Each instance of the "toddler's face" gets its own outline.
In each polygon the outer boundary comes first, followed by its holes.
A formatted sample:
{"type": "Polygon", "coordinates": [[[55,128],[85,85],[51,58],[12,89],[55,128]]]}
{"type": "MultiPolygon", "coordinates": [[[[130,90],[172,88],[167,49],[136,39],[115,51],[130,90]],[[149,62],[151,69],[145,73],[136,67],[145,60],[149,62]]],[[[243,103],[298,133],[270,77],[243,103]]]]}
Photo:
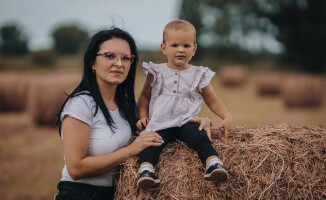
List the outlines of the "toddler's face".
{"type": "Polygon", "coordinates": [[[171,69],[183,70],[189,68],[188,62],[189,62],[194,55],[196,51],[197,45],[195,42],[195,35],[193,31],[187,30],[168,30],[165,39],[165,43],[161,43],[161,48],[164,55],[167,56],[168,60],[168,67],[173,68],[171,69]]]}

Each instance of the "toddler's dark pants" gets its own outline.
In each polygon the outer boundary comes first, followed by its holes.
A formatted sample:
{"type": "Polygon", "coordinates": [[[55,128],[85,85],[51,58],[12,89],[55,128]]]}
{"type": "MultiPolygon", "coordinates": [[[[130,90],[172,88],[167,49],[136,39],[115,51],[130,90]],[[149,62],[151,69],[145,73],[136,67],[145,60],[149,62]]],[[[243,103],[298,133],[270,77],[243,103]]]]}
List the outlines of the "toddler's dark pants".
{"type": "Polygon", "coordinates": [[[218,156],[217,152],[216,152],[211,143],[205,131],[204,130],[198,131],[199,125],[200,124],[196,123],[189,122],[184,125],[180,127],[175,127],[157,131],[157,133],[161,136],[164,141],[162,145],[156,147],[152,146],[145,149],[139,154],[139,163],[147,162],[151,163],[155,167],[158,162],[160,153],[164,148],[167,144],[177,139],[186,143],[186,144],[197,152],[201,161],[205,166],[206,162],[206,159],[212,155],[218,156]]]}

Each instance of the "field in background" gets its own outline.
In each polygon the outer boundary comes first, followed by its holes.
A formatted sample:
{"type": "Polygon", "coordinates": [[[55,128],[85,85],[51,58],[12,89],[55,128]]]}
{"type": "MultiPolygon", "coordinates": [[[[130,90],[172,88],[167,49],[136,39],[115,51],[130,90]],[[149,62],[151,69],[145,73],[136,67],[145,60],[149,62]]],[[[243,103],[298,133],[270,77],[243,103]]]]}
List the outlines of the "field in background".
{"type": "MultiPolygon", "coordinates": [[[[62,144],[56,128],[50,127],[38,127],[33,124],[25,111],[20,112],[0,113],[0,170],[2,174],[0,177],[0,189],[1,199],[7,200],[20,199],[31,199],[35,200],[40,199],[53,199],[53,195],[57,192],[56,185],[61,176],[61,170],[63,166],[63,153],[62,144]]],[[[230,111],[233,117],[233,122],[234,126],[244,126],[255,127],[261,125],[280,123],[299,125],[326,124],[326,101],[321,107],[300,109],[290,109],[285,107],[280,97],[260,97],[255,92],[255,83],[256,73],[249,73],[249,79],[246,85],[242,88],[226,88],[222,87],[216,76],[211,83],[217,94],[222,100],[230,111]]],[[[213,121],[215,127],[220,120],[204,105],[202,110],[199,116],[209,116],[213,121]]],[[[141,90],[144,79],[144,77],[139,69],[136,81],[135,91],[137,98],[141,90]]]]}
{"type": "Polygon", "coordinates": [[[56,185],[61,176],[61,170],[63,166],[63,149],[61,141],[58,135],[58,130],[50,127],[34,127],[30,122],[25,112],[20,113],[0,113],[0,158],[1,162],[0,167],[1,174],[0,179],[0,192],[2,200],[46,200],[53,199],[53,196],[56,191],[56,185]]]}
{"type": "MultiPolygon", "coordinates": [[[[237,89],[223,88],[216,78],[211,82],[217,94],[222,100],[229,110],[233,118],[233,122],[234,126],[246,126],[253,127],[261,125],[265,125],[279,123],[283,123],[295,125],[301,125],[326,124],[326,100],[324,97],[324,102],[321,107],[309,108],[290,108],[286,107],[281,97],[279,96],[265,96],[263,97],[258,95],[255,90],[256,73],[251,73],[247,84],[243,89],[237,89]]],[[[205,116],[203,115],[211,116],[212,114],[205,104],[200,115],[205,116]]],[[[217,117],[213,115],[212,117],[217,121],[217,117]]],[[[324,88],[324,95],[326,92],[326,88],[324,88]]]]}

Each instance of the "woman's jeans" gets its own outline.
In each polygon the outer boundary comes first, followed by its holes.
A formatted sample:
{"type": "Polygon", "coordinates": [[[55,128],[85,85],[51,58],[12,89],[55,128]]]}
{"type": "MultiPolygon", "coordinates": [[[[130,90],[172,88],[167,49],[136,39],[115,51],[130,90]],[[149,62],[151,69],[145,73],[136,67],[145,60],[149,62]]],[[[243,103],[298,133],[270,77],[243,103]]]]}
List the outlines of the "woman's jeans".
{"type": "Polygon", "coordinates": [[[107,187],[97,186],[81,183],[64,181],[60,181],[57,186],[59,193],[56,195],[55,200],[108,200],[113,200],[115,191],[114,187],[107,187]]]}

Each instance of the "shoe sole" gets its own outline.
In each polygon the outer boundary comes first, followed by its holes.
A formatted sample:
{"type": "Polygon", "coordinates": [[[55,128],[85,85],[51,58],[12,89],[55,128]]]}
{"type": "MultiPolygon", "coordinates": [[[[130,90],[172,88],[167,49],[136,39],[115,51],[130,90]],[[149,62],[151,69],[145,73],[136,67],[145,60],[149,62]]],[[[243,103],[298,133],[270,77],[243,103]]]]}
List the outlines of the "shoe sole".
{"type": "Polygon", "coordinates": [[[146,189],[151,188],[159,184],[160,182],[160,180],[155,180],[151,178],[147,177],[142,177],[144,178],[140,178],[137,182],[137,186],[140,188],[146,189]]]}
{"type": "Polygon", "coordinates": [[[223,182],[227,180],[228,178],[228,174],[226,170],[222,169],[217,169],[213,170],[210,174],[206,174],[205,173],[204,178],[207,180],[215,182],[223,182]]]}

